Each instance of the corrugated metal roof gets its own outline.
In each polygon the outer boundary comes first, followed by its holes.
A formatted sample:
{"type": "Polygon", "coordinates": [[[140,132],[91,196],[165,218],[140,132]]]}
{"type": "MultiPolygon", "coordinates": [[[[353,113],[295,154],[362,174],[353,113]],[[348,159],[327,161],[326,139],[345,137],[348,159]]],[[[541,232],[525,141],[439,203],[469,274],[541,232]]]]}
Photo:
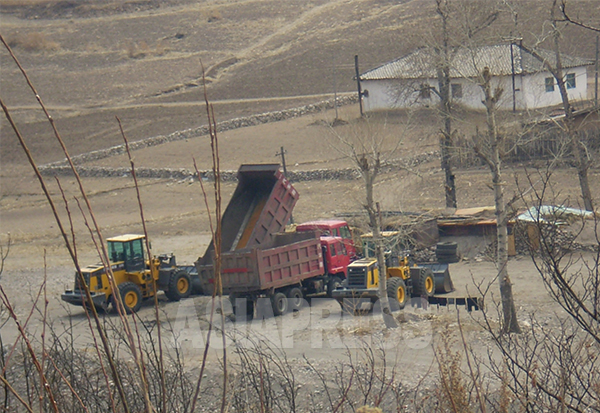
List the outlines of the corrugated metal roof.
{"type": "MultiPolygon", "coordinates": [[[[473,49],[459,48],[452,51],[450,58],[450,77],[455,78],[475,78],[485,66],[489,68],[493,76],[503,76],[512,74],[511,54],[511,44],[499,44],[501,45],[484,46],[473,49]]],[[[360,75],[360,80],[437,78],[437,70],[442,60],[438,50],[431,48],[421,48],[405,56],[368,71],[360,75]]],[[[554,68],[556,60],[554,52],[542,49],[531,50],[516,44],[512,45],[515,74],[524,74],[544,71],[544,62],[548,62],[554,68]]],[[[562,67],[567,68],[583,66],[591,64],[590,60],[570,56],[562,54],[562,67]]]]}

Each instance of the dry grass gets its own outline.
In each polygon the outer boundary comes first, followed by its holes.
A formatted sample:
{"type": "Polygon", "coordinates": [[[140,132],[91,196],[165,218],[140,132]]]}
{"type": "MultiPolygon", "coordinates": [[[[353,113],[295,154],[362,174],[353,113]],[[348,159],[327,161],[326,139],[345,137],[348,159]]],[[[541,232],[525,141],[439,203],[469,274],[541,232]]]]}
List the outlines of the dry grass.
{"type": "Polygon", "coordinates": [[[27,33],[15,33],[9,36],[8,42],[11,47],[15,49],[21,49],[30,52],[54,52],[60,49],[60,44],[48,38],[46,34],[42,32],[31,32],[27,33]]]}
{"type": "Polygon", "coordinates": [[[169,50],[161,40],[157,42],[154,47],[151,47],[146,41],[134,42],[131,41],[125,44],[125,50],[128,57],[134,59],[142,59],[147,57],[158,56],[162,56],[166,54],[169,50]]]}

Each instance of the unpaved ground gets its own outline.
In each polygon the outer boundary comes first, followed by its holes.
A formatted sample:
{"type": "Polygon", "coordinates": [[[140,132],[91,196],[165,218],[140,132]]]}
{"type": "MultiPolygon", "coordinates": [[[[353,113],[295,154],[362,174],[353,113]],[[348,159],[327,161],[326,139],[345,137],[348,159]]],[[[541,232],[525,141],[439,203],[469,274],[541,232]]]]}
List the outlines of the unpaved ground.
{"type": "MultiPolygon", "coordinates": [[[[363,67],[370,67],[399,55],[410,44],[397,44],[395,32],[400,24],[421,25],[405,12],[419,9],[414,1],[393,5],[391,12],[374,2],[311,2],[290,2],[272,7],[267,1],[222,2],[217,5],[224,19],[208,23],[207,5],[181,1],[171,7],[70,16],[23,20],[12,14],[2,16],[2,33],[40,32],[60,44],[60,50],[31,53],[15,48],[52,111],[72,155],[121,143],[114,117],[120,116],[130,141],[206,124],[199,87],[199,58],[210,72],[209,96],[214,100],[217,120],[305,104],[330,97],[336,78],[338,90],[352,90],[352,56],[359,52],[363,67]],[[149,47],[145,58],[129,58],[127,44],[140,48],[142,39],[149,47]],[[343,11],[345,23],[330,22],[343,11]],[[314,28],[316,23],[334,30],[321,32],[314,28]],[[334,78],[332,61],[341,62],[334,78]],[[240,63],[225,64],[234,55],[240,63]],[[168,52],[160,56],[161,43],[168,52]],[[237,24],[243,31],[225,26],[237,24]]],[[[20,317],[26,317],[45,277],[49,319],[61,330],[73,324],[77,342],[82,347],[90,343],[86,317],[79,308],[63,305],[59,298],[64,289],[72,285],[74,272],[48,206],[20,148],[2,118],[0,154],[0,238],[5,246],[8,232],[13,242],[0,281],[20,317]]],[[[384,334],[380,317],[351,317],[342,313],[334,300],[316,300],[300,313],[249,325],[256,335],[282,333],[286,355],[301,366],[303,356],[332,367],[345,356],[341,347],[366,339],[385,339],[393,345],[389,356],[408,371],[427,373],[434,360],[431,344],[446,327],[456,328],[455,309],[408,310],[400,330],[384,334]]],[[[345,168],[351,165],[337,149],[329,126],[335,114],[331,111],[292,120],[230,131],[220,135],[221,166],[234,171],[241,163],[278,161],[274,154],[284,145],[289,169],[345,168]]],[[[207,215],[198,182],[142,179],[140,191],[154,252],[175,252],[180,263],[191,263],[202,254],[209,240],[207,215]]],[[[412,170],[400,170],[382,175],[375,189],[383,210],[439,213],[443,208],[443,188],[439,160],[434,158],[412,170]]],[[[105,237],[142,231],[133,183],[129,177],[106,179],[85,177],[84,184],[105,237]]],[[[360,181],[310,181],[294,183],[301,196],[293,215],[297,221],[333,217],[340,213],[360,211],[363,197],[360,181]]],[[[2,54],[2,96],[13,110],[39,164],[64,158],[13,68],[6,69],[6,54],[2,54]]],[[[557,308],[547,294],[530,260],[522,256],[510,260],[509,267],[520,319],[526,323],[530,314],[551,323],[557,308]]],[[[160,307],[180,336],[190,367],[198,364],[206,322],[208,297],[199,297],[173,304],[161,296],[160,307]]],[[[404,143],[393,157],[406,158],[437,150],[437,120],[432,113],[411,114],[412,130],[405,131],[406,112],[376,116],[376,123],[384,124],[391,135],[404,136],[404,143]]],[[[163,145],[134,152],[136,167],[191,169],[194,156],[201,170],[210,168],[209,144],[205,137],[163,145]]],[[[488,171],[482,167],[456,171],[460,207],[491,205],[493,201],[488,171]]],[[[80,198],[73,178],[60,178],[72,215],[81,263],[98,261],[74,197],[80,198]]],[[[464,261],[450,266],[458,293],[474,292],[475,282],[493,282],[496,271],[490,262],[464,261]]],[[[553,202],[578,206],[579,192],[575,171],[562,167],[555,172],[553,202]]],[[[483,352],[490,343],[479,324],[481,313],[473,313],[473,319],[460,312],[469,341],[483,352]]],[[[343,107],[339,115],[351,124],[333,129],[345,137],[358,122],[358,106],[343,107]]],[[[525,183],[523,165],[508,165],[505,176],[507,196],[516,192],[515,174],[525,183]]],[[[127,168],[128,160],[121,155],[92,164],[127,168]]],[[[63,218],[67,218],[56,183],[50,178],[48,184],[63,218]]],[[[0,331],[6,343],[15,340],[17,329],[9,322],[0,331]]],[[[39,339],[41,314],[35,312],[28,329],[39,339]]],[[[599,169],[591,169],[592,194],[600,194],[599,169]]],[[[475,113],[461,128],[471,132],[483,117],[475,113]]],[[[141,319],[152,320],[154,310],[148,304],[140,312],[141,319]]],[[[224,203],[235,189],[233,184],[223,184],[224,203]]],[[[217,371],[219,352],[215,349],[209,358],[217,371]]],[[[235,324],[243,332],[248,323],[235,324]]],[[[228,321],[225,329],[232,331],[234,324],[228,321]]],[[[490,289],[497,298],[497,285],[490,289]]]]}
{"type": "MultiPolygon", "coordinates": [[[[51,214],[34,178],[25,166],[21,166],[21,176],[4,180],[4,196],[1,202],[2,233],[5,244],[9,232],[13,243],[2,276],[2,285],[15,305],[20,316],[26,316],[46,274],[49,318],[59,325],[73,324],[82,346],[89,343],[87,320],[80,308],[64,306],[58,296],[73,283],[73,270],[51,214]],[[47,268],[44,272],[44,255],[47,268]]],[[[180,263],[193,263],[204,251],[209,241],[207,216],[199,182],[143,179],[140,188],[150,238],[154,252],[175,252],[180,263]]],[[[251,324],[250,329],[263,336],[280,332],[286,339],[282,345],[291,358],[299,358],[303,355],[319,360],[344,357],[339,346],[380,332],[382,325],[379,317],[351,317],[343,314],[333,300],[315,300],[312,308],[305,308],[300,320],[289,314],[278,320],[268,318],[265,325],[251,324]]],[[[329,113],[227,132],[221,136],[221,148],[224,168],[236,168],[238,162],[274,162],[274,152],[247,150],[249,141],[277,142],[285,135],[291,169],[310,169],[321,165],[341,167],[350,165],[339,153],[323,143],[331,132],[321,121],[331,119],[329,113]],[[328,150],[315,149],[318,144],[328,150]]],[[[440,212],[443,199],[438,159],[434,159],[410,171],[403,170],[383,175],[375,188],[383,209],[419,212],[440,212]]],[[[86,177],[83,182],[105,237],[142,231],[135,191],[130,177],[107,179],[86,177]]],[[[361,211],[362,184],[358,181],[307,181],[294,184],[301,196],[294,213],[297,222],[335,216],[340,213],[361,211]]],[[[419,311],[390,336],[391,341],[406,340],[413,345],[393,349],[394,356],[418,369],[428,369],[433,360],[432,343],[437,334],[456,319],[455,311],[442,308],[422,315],[419,311]]],[[[547,294],[530,259],[521,256],[511,259],[509,266],[520,317],[525,322],[531,313],[541,320],[551,320],[556,307],[547,294]]],[[[199,297],[179,303],[171,303],[161,296],[160,309],[182,335],[183,348],[192,361],[200,357],[201,332],[206,328],[208,297],[199,297]]],[[[205,137],[184,142],[175,142],[134,152],[136,165],[148,167],[188,167],[196,146],[206,150],[205,137]],[[185,158],[189,164],[178,163],[185,158]]],[[[490,205],[493,201],[486,169],[473,169],[458,172],[458,190],[461,206],[490,205]]],[[[476,283],[492,283],[497,272],[490,262],[469,260],[452,265],[451,270],[458,294],[476,293],[476,283]]],[[[96,262],[94,250],[73,196],[80,198],[73,178],[61,177],[61,182],[68,200],[77,236],[80,260],[84,263],[96,262]]],[[[570,169],[560,169],[554,180],[562,199],[578,199],[577,179],[570,169]]],[[[463,320],[474,341],[487,345],[482,328],[476,324],[482,315],[474,312],[474,319],[468,318],[463,312],[463,320]]],[[[433,147],[434,137],[407,141],[405,155],[433,147]]],[[[511,194],[516,188],[512,173],[520,174],[523,183],[524,169],[517,164],[506,172],[507,193],[511,194]]],[[[49,183],[65,222],[67,218],[57,186],[50,178],[49,183]]],[[[122,157],[113,157],[98,163],[109,166],[123,166],[127,161],[122,157]]],[[[2,330],[3,338],[13,339],[18,332],[9,324],[2,330]]],[[[140,311],[141,319],[152,319],[154,313],[150,303],[140,311]]],[[[236,184],[226,183],[223,187],[224,203],[228,200],[236,184]]],[[[29,327],[39,332],[39,313],[29,327]]],[[[343,114],[349,119],[357,107],[348,107],[343,114]]],[[[206,154],[201,151],[197,162],[206,166],[206,154]]],[[[593,190],[597,194],[599,180],[595,178],[593,190]]],[[[497,286],[490,289],[497,298],[497,286]]],[[[228,329],[233,329],[235,324],[228,322],[228,329]]]]}

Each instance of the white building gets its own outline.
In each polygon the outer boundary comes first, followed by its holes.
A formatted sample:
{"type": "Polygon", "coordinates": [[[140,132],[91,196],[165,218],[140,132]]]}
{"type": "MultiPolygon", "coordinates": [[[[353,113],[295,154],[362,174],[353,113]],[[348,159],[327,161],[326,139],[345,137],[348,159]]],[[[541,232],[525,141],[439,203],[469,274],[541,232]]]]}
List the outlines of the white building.
{"type": "MultiPolygon", "coordinates": [[[[545,61],[554,68],[556,60],[554,52],[546,50],[537,50],[533,53],[524,47],[517,44],[502,44],[471,49],[460,48],[453,51],[450,58],[451,98],[454,102],[473,109],[483,109],[483,92],[477,82],[478,75],[484,67],[488,67],[492,75],[492,88],[499,86],[504,90],[498,105],[503,109],[512,109],[513,105],[518,110],[541,108],[561,104],[561,96],[555,79],[545,66],[545,61]]],[[[439,103],[437,70],[439,58],[432,48],[421,48],[410,54],[363,73],[360,77],[363,91],[363,102],[366,111],[419,106],[431,106],[439,103]]],[[[587,99],[587,79],[586,66],[593,63],[588,60],[569,56],[562,54],[561,59],[569,98],[573,101],[587,99]]]]}

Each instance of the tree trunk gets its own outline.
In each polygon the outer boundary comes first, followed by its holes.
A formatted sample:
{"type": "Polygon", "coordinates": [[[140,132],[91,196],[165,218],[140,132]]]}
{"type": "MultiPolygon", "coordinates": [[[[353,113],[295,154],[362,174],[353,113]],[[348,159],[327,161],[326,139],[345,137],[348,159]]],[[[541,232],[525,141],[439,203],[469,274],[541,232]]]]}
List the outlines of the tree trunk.
{"type": "Polygon", "coordinates": [[[375,249],[377,258],[379,274],[378,294],[384,322],[387,328],[396,328],[398,325],[392,314],[387,293],[387,286],[386,269],[384,253],[382,245],[383,243],[380,230],[379,216],[376,209],[373,194],[373,190],[374,182],[378,172],[378,165],[369,165],[368,160],[363,157],[361,164],[361,171],[365,181],[366,195],[366,203],[365,208],[368,214],[370,223],[373,233],[373,240],[375,244],[375,249]]]}
{"type": "Polygon", "coordinates": [[[565,113],[565,130],[572,153],[575,160],[575,166],[577,171],[585,210],[594,211],[591,192],[588,177],[588,172],[590,164],[582,148],[582,144],[579,135],[575,129],[573,112],[563,76],[563,72],[560,61],[560,52],[556,44],[557,56],[557,67],[555,77],[560,92],[563,105],[563,109],[565,113]]]}
{"type": "Polygon", "coordinates": [[[555,16],[556,1],[554,1],[551,11],[552,26],[554,31],[554,49],[556,60],[555,68],[551,71],[557,83],[559,90],[565,114],[565,129],[575,161],[577,171],[583,200],[585,209],[589,211],[594,211],[588,176],[588,171],[590,167],[590,163],[582,149],[582,143],[578,134],[575,128],[573,110],[568,95],[565,82],[560,49],[560,33],[557,27],[557,20],[555,16]]]}
{"type": "Polygon", "coordinates": [[[512,284],[509,276],[507,267],[508,261],[508,251],[507,247],[508,243],[507,216],[505,207],[503,190],[500,167],[493,174],[493,182],[495,203],[497,224],[497,265],[502,304],[503,316],[503,332],[521,333],[517,318],[512,291],[512,284]]]}
{"type": "Polygon", "coordinates": [[[452,136],[450,90],[450,77],[449,36],[447,24],[448,16],[447,11],[443,9],[441,2],[437,0],[437,7],[436,11],[442,20],[442,50],[439,51],[438,74],[438,86],[440,101],[440,110],[443,122],[443,127],[440,140],[441,166],[445,174],[445,199],[447,208],[457,208],[455,180],[450,160],[451,156],[452,140],[452,136]]]}
{"type": "Polygon", "coordinates": [[[512,284],[507,270],[508,258],[508,250],[507,217],[504,196],[501,169],[500,144],[495,117],[496,104],[503,90],[497,88],[493,95],[490,86],[491,78],[488,68],[485,68],[482,74],[482,87],[484,91],[486,111],[486,119],[488,130],[488,136],[491,152],[485,159],[491,171],[493,184],[497,224],[497,258],[496,262],[501,296],[503,315],[502,333],[520,333],[512,291],[512,284]]]}
{"type": "Polygon", "coordinates": [[[455,182],[455,177],[453,173],[450,158],[451,158],[452,138],[451,116],[450,99],[450,87],[449,70],[440,70],[438,76],[438,83],[440,91],[440,104],[444,127],[442,131],[440,140],[441,166],[445,174],[445,199],[447,208],[457,208],[457,204],[455,182]]]}

